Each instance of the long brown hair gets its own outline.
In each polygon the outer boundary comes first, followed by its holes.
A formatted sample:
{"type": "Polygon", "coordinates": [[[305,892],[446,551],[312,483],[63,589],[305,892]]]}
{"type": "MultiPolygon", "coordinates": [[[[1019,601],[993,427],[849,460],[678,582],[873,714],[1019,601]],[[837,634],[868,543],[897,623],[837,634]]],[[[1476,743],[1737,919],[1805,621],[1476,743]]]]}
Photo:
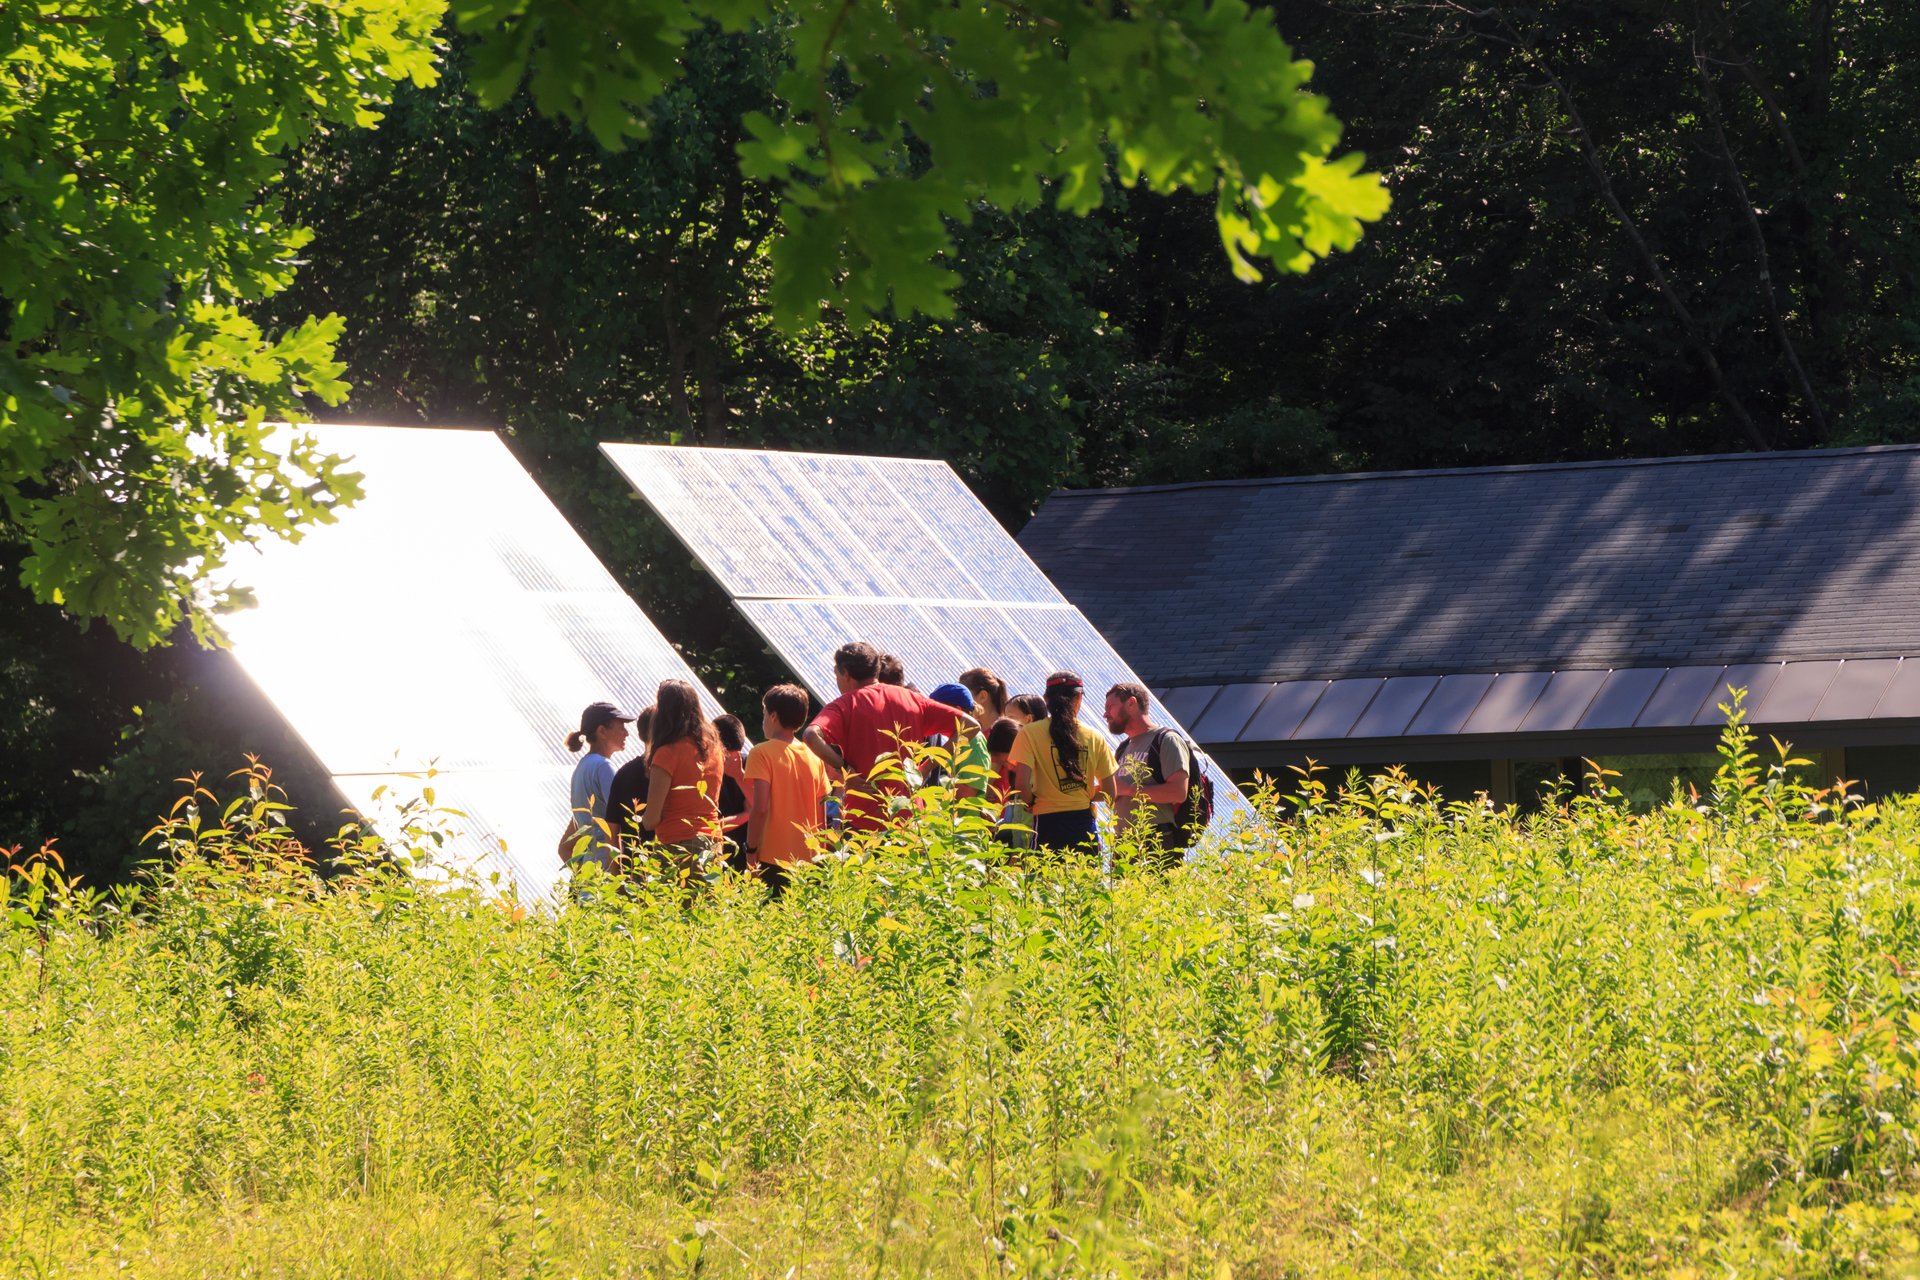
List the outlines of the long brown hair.
{"type": "Polygon", "coordinates": [[[717,734],[703,714],[698,693],[690,683],[675,679],[661,681],[658,687],[654,709],[651,762],[663,748],[684,740],[692,740],[699,763],[704,767],[720,749],[717,734]]]}
{"type": "Polygon", "coordinates": [[[992,670],[984,667],[976,667],[960,674],[956,680],[979,700],[983,695],[992,699],[994,718],[1004,716],[1008,703],[1008,691],[1005,682],[995,675],[992,670]]]}

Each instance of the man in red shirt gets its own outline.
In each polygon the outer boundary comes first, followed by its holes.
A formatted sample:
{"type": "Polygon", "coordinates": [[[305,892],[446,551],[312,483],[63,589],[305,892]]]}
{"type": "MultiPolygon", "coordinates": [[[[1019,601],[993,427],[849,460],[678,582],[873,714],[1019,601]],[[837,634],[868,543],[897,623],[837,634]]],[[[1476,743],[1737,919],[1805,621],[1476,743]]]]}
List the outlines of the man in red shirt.
{"type": "Polygon", "coordinates": [[[804,741],[830,768],[846,770],[848,781],[844,825],[848,830],[875,830],[884,825],[889,809],[889,797],[910,795],[899,764],[910,757],[911,747],[936,735],[956,736],[963,713],[904,687],[877,683],[880,652],[862,641],[842,645],[835,653],[835,678],[841,695],[826,706],[805,731],[804,741]]]}

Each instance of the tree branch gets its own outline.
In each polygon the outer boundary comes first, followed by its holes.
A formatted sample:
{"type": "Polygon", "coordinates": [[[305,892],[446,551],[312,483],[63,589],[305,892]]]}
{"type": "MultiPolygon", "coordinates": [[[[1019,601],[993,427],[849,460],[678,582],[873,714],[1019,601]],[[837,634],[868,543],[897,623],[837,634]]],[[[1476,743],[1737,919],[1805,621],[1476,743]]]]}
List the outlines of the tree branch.
{"type": "Polygon", "coordinates": [[[1685,337],[1740,431],[1756,449],[1770,450],[1773,446],[1757,425],[1727,377],[1700,324],[1678,294],[1664,266],[1647,241],[1638,224],[1619,197],[1592,134],[1570,89],[1543,55],[1506,16],[1491,9],[1474,9],[1452,2],[1448,7],[1471,17],[1490,17],[1506,28],[1509,43],[1543,75],[1558,97],[1572,124],[1588,168],[1607,207],[1612,211],[1680,326],[1685,337]]]}
{"type": "Polygon", "coordinates": [[[1774,285],[1771,261],[1764,233],[1724,125],[1717,92],[1703,54],[1695,47],[1695,62],[1707,118],[1711,126],[1730,185],[1730,193],[1753,242],[1762,300],[1781,352],[1813,421],[1818,437],[1823,441],[1830,436],[1829,422],[1785,323],[1774,285]]]}

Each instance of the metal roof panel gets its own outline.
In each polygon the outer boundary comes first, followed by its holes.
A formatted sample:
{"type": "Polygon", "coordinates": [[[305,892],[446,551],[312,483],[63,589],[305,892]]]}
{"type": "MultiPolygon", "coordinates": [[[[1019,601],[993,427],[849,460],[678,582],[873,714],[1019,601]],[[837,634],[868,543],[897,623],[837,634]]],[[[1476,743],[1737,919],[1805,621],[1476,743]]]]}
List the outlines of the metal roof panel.
{"type": "Polygon", "coordinates": [[[1274,684],[1262,682],[1227,685],[1222,688],[1197,721],[1189,720],[1196,740],[1202,743],[1231,743],[1239,737],[1254,714],[1273,690],[1274,684]]]}
{"type": "Polygon", "coordinates": [[[1175,718],[1184,724],[1193,725],[1223,687],[1215,685],[1188,686],[1167,690],[1162,696],[1162,701],[1175,718]]]}
{"type": "Polygon", "coordinates": [[[1818,720],[1858,720],[1870,718],[1882,695],[1887,689],[1900,665],[1900,659],[1865,659],[1844,662],[1813,715],[1818,720]]]}
{"type": "Polygon", "coordinates": [[[1509,672],[1497,675],[1460,732],[1471,734],[1515,733],[1552,677],[1549,672],[1509,672]]]}
{"type": "Polygon", "coordinates": [[[1726,668],[1722,665],[1677,667],[1669,669],[1635,720],[1634,725],[1641,728],[1690,726],[1696,723],[1695,718],[1712,693],[1721,686],[1726,668]]]}
{"type": "Polygon", "coordinates": [[[1612,671],[1577,724],[1581,729],[1624,728],[1632,726],[1668,673],[1664,668],[1632,668],[1612,671]]]}
{"type": "Polygon", "coordinates": [[[1920,661],[1903,660],[1872,713],[1874,719],[1899,718],[1920,718],[1920,661]]]}
{"type": "Polygon", "coordinates": [[[1176,684],[1530,670],[1644,669],[1737,663],[1882,658],[1913,652],[1920,602],[1920,449],[1874,449],[1352,476],[1327,476],[1052,495],[1022,533],[1023,543],[1132,661],[1156,683],[1176,684]],[[1176,573],[1154,563],[1168,527],[1183,530],[1176,573]],[[1170,628],[1167,618],[1232,620],[1170,628]]]}
{"type": "Polygon", "coordinates": [[[1783,724],[1804,722],[1811,717],[1838,673],[1841,664],[1837,661],[1788,662],[1764,698],[1749,703],[1753,710],[1749,720],[1755,724],[1783,724]]]}
{"type": "Polygon", "coordinates": [[[1440,682],[1440,678],[1433,676],[1390,677],[1351,730],[1349,736],[1361,738],[1397,737],[1403,734],[1440,682]]]}
{"type": "Polygon", "coordinates": [[[1238,742],[1284,741],[1291,737],[1329,685],[1328,681],[1295,681],[1276,684],[1241,732],[1238,742]]]}
{"type": "Polygon", "coordinates": [[[1523,732],[1551,732],[1571,730],[1578,724],[1611,674],[1605,670],[1568,670],[1555,673],[1520,725],[1523,732]]]}
{"type": "Polygon", "coordinates": [[[1443,677],[1406,731],[1412,735],[1447,735],[1459,733],[1494,681],[1494,676],[1479,674],[1458,674],[1443,677]]]}
{"type": "Polygon", "coordinates": [[[1779,677],[1783,663],[1763,663],[1759,664],[1736,664],[1725,667],[1715,688],[1709,692],[1692,722],[1697,725],[1720,724],[1726,719],[1718,706],[1729,702],[1731,689],[1741,688],[1747,691],[1745,706],[1750,714],[1765,697],[1779,677]]]}
{"type": "Polygon", "coordinates": [[[1384,680],[1360,678],[1333,682],[1293,734],[1294,740],[1319,740],[1345,737],[1384,684],[1384,680]]]}

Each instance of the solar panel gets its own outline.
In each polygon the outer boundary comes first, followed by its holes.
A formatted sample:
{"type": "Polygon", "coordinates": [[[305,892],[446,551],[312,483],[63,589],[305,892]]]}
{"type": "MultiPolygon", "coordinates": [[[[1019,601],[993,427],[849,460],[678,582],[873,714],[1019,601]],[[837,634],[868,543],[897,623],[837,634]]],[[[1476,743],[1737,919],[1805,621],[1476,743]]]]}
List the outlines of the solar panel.
{"type": "Polygon", "coordinates": [[[1065,604],[1065,598],[1012,540],[973,493],[945,463],[928,460],[896,459],[864,459],[916,512],[932,534],[962,557],[968,572],[989,599],[1006,602],[1065,604]]]}
{"type": "MultiPolygon", "coordinates": [[[[431,785],[440,805],[465,811],[446,845],[453,862],[483,873],[499,872],[530,897],[546,895],[561,872],[553,851],[568,809],[567,781],[576,758],[562,744],[587,702],[608,698],[631,712],[650,703],[661,678],[698,679],[491,432],[328,425],[299,428],[364,474],[365,497],[332,525],[313,529],[298,543],[264,543],[229,566],[234,581],[254,588],[259,605],[221,620],[236,658],[355,804],[368,803],[376,787],[417,796],[431,785]],[[402,777],[431,767],[444,771],[434,780],[402,777]]],[[[396,819],[368,812],[383,835],[397,839],[396,819]]],[[[721,708],[702,690],[710,713],[721,708]]]]}
{"type": "MultiPolygon", "coordinates": [[[[1049,671],[1063,669],[1077,673],[1085,682],[1089,692],[1088,703],[1096,703],[1110,685],[1125,682],[1141,683],[1136,675],[1083,615],[1070,605],[1054,608],[1037,608],[1009,611],[1010,620],[1037,650],[1049,658],[1049,671]]],[[[1156,696],[1150,694],[1155,721],[1170,723],[1177,721],[1156,696]]],[[[1092,715],[1100,712],[1097,705],[1090,707],[1092,715]]]]}
{"type": "Polygon", "coordinates": [[[818,602],[775,600],[742,600],[735,603],[775,653],[781,654],[822,705],[838,695],[832,674],[833,653],[845,640],[847,625],[832,606],[818,602]]]}
{"type": "MultiPolygon", "coordinates": [[[[816,493],[835,497],[834,512],[846,528],[852,547],[862,551],[886,586],[859,594],[899,598],[924,597],[979,600],[987,598],[956,554],[950,552],[940,523],[927,521],[888,484],[874,484],[869,460],[837,455],[773,454],[776,464],[816,493]]],[[[847,556],[849,563],[860,563],[860,557],[847,556]]],[[[845,556],[846,544],[838,550],[845,556]]]]}
{"type": "Polygon", "coordinates": [[[839,604],[835,610],[846,623],[840,639],[862,638],[903,659],[907,682],[925,692],[954,679],[957,674],[973,664],[917,608],[884,602],[860,602],[839,604]]]}
{"type": "Polygon", "coordinates": [[[1006,612],[992,605],[927,605],[919,610],[942,634],[967,637],[965,656],[969,666],[979,665],[991,669],[1015,692],[1043,687],[1045,677],[1052,669],[1047,659],[1010,620],[1006,612]]]}
{"type": "MultiPolygon", "coordinates": [[[[1103,733],[1101,694],[1113,683],[1141,681],[1077,609],[1067,602],[947,465],[934,461],[823,454],[608,443],[601,449],[716,578],[772,646],[821,697],[833,696],[831,653],[839,644],[857,637],[902,657],[909,682],[926,690],[977,664],[990,667],[1016,692],[1039,692],[1049,671],[1070,668],[1086,682],[1085,722],[1103,733]]],[[[1252,817],[1252,809],[1222,771],[1205,757],[1222,822],[1252,817]]],[[[1181,727],[1178,720],[1150,694],[1154,721],[1181,727]]]]}

